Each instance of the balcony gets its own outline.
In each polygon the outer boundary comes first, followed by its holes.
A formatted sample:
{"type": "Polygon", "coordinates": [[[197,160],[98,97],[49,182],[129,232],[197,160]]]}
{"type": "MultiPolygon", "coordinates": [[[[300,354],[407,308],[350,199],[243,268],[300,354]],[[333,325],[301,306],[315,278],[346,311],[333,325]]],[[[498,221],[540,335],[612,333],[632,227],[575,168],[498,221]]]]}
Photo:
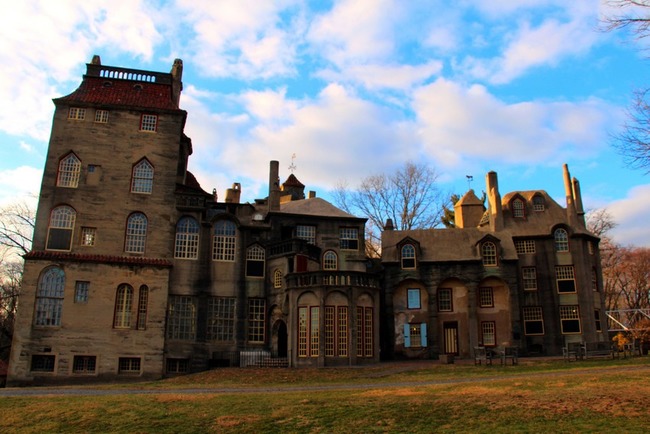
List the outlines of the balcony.
{"type": "Polygon", "coordinates": [[[365,287],[379,289],[379,280],[374,276],[365,272],[353,271],[317,271],[313,272],[293,273],[286,276],[287,289],[317,287],[328,286],[351,287],[365,287]]]}

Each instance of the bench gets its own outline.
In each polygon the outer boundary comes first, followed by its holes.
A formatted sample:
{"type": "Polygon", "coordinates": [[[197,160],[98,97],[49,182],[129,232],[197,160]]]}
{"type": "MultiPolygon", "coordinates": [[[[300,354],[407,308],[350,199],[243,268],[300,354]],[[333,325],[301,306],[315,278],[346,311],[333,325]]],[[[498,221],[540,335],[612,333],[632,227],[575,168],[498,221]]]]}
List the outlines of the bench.
{"type": "Polygon", "coordinates": [[[605,356],[610,357],[614,357],[613,351],[611,345],[607,342],[588,342],[584,344],[583,349],[584,358],[586,359],[590,357],[599,357],[605,356]]]}
{"type": "Polygon", "coordinates": [[[479,347],[474,347],[474,357],[475,365],[480,365],[483,361],[487,365],[492,365],[493,354],[492,350],[487,349],[481,346],[477,346],[479,347]]]}
{"type": "Polygon", "coordinates": [[[583,359],[583,344],[580,342],[571,342],[566,344],[563,348],[563,356],[565,361],[571,361],[572,357],[574,360],[583,359]]]}
{"type": "Polygon", "coordinates": [[[502,365],[506,365],[507,360],[510,359],[512,363],[512,365],[517,365],[518,363],[518,348],[516,347],[504,347],[504,348],[500,350],[501,362],[502,365]]]}

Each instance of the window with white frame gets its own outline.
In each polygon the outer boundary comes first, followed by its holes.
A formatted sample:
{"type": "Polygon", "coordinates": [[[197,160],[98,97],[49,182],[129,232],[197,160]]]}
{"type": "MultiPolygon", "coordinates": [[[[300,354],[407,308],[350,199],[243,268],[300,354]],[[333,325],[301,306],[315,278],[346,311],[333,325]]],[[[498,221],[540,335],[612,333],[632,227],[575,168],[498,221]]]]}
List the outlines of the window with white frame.
{"type": "Polygon", "coordinates": [[[579,311],[579,307],[576,305],[565,305],[560,307],[560,314],[561,330],[562,334],[577,334],[581,333],[581,329],[579,311]]]}
{"type": "Polygon", "coordinates": [[[36,304],[34,322],[35,326],[61,326],[61,321],[64,298],[65,274],[62,268],[58,267],[48,267],[41,275],[39,279],[36,295],[36,304]]]}
{"type": "Polygon", "coordinates": [[[358,228],[340,228],[340,250],[359,250],[358,228]]]}
{"type": "Polygon", "coordinates": [[[210,297],[208,304],[208,314],[207,339],[210,341],[233,341],[235,336],[235,317],[236,299],[233,297],[210,297]]]}
{"type": "Polygon", "coordinates": [[[225,220],[221,220],[216,222],[214,226],[213,249],[212,260],[219,261],[233,262],[235,259],[236,237],[236,226],[233,222],[225,220]]]}
{"type": "Polygon", "coordinates": [[[525,205],[524,201],[518,198],[517,198],[512,201],[512,213],[513,217],[518,218],[524,218],[525,216],[525,205]]]}
{"type": "Polygon", "coordinates": [[[523,267],[522,270],[523,289],[528,291],[532,291],[537,290],[536,267],[523,267]]]}
{"type": "Polygon", "coordinates": [[[574,268],[571,264],[567,266],[555,266],[556,275],[557,289],[559,293],[576,293],[575,275],[574,268]]]}
{"type": "Polygon", "coordinates": [[[401,265],[402,269],[411,269],[415,268],[416,264],[416,256],[415,247],[411,244],[404,244],[401,249],[401,265]]]}
{"type": "Polygon", "coordinates": [[[90,283],[87,281],[75,281],[75,292],[74,303],[88,303],[89,285],[90,283]]]}
{"type": "Polygon", "coordinates": [[[136,375],[140,374],[141,370],[141,358],[137,357],[120,357],[118,360],[118,374],[123,375],[136,375]]]}
{"type": "Polygon", "coordinates": [[[325,306],[325,357],[348,357],[349,353],[348,322],[348,306],[325,306]]]}
{"type": "Polygon", "coordinates": [[[263,343],[265,339],[266,305],[266,300],[262,299],[249,299],[248,304],[248,342],[252,342],[263,343]]]}
{"type": "Polygon", "coordinates": [[[48,230],[47,249],[50,250],[58,250],[69,251],[71,248],[73,233],[76,217],[76,212],[71,206],[64,205],[53,208],[50,215],[50,222],[48,230]]]}
{"type": "Polygon", "coordinates": [[[84,108],[74,107],[70,107],[68,113],[68,119],[71,120],[84,120],[85,118],[86,109],[84,108]]]}
{"type": "Polygon", "coordinates": [[[419,288],[408,288],[407,291],[407,309],[421,309],[421,292],[419,288]]]}
{"type": "Polygon", "coordinates": [[[176,226],[175,245],[175,259],[197,259],[198,257],[199,234],[200,228],[197,220],[192,217],[183,217],[178,222],[176,226]]]}
{"type": "Polygon", "coordinates": [[[337,256],[335,252],[331,250],[327,250],[323,255],[323,269],[326,270],[337,270],[338,266],[338,260],[337,256]]]}
{"type": "Polygon", "coordinates": [[[524,334],[528,335],[544,335],[544,325],[542,307],[532,306],[534,307],[524,307],[523,310],[524,334]]]}
{"type": "Polygon", "coordinates": [[[247,249],[246,260],[246,277],[264,277],[265,273],[265,250],[261,246],[257,245],[253,245],[247,249]]]}
{"type": "Polygon", "coordinates": [[[146,330],[148,307],[149,289],[146,285],[142,285],[139,290],[138,306],[137,310],[136,327],[139,330],[146,330]]]}
{"type": "Polygon", "coordinates": [[[82,375],[84,374],[88,375],[96,373],[96,356],[91,356],[75,355],[73,358],[73,373],[82,375]]]}
{"type": "Polygon", "coordinates": [[[422,325],[420,322],[415,324],[408,324],[409,330],[409,339],[408,348],[420,348],[424,346],[422,340],[422,325]]]}
{"type": "Polygon", "coordinates": [[[75,154],[71,152],[61,159],[59,162],[56,185],[59,187],[73,188],[77,188],[79,183],[81,168],[81,161],[75,154]]]}
{"type": "Polygon", "coordinates": [[[489,242],[484,242],[481,246],[481,251],[482,261],[484,266],[497,266],[497,250],[496,246],[493,242],[489,242]]]}
{"type": "Polygon", "coordinates": [[[95,118],[94,122],[97,123],[108,123],[109,117],[109,111],[105,110],[96,110],[95,113],[95,118]]]}
{"type": "Polygon", "coordinates": [[[133,288],[127,284],[121,284],[116,291],[116,299],[115,303],[113,327],[116,328],[130,328],[131,326],[132,307],[133,299],[133,288]]]}
{"type": "Polygon", "coordinates": [[[438,311],[443,312],[449,312],[453,311],[452,288],[439,288],[437,293],[438,307],[438,311]]]}
{"type": "Polygon", "coordinates": [[[133,166],[132,172],[131,193],[141,193],[148,194],[152,193],[154,174],[154,166],[146,159],[142,159],[133,166]]]}
{"type": "Polygon", "coordinates": [[[277,288],[282,288],[283,276],[283,274],[281,270],[277,269],[274,271],[273,278],[273,282],[274,288],[279,289],[277,288]]]}
{"type": "Polygon", "coordinates": [[[91,247],[95,245],[97,228],[91,227],[81,227],[81,246],[91,247]]]}
{"type": "Polygon", "coordinates": [[[496,346],[496,325],[494,321],[482,321],[481,324],[481,337],[483,346],[496,346]]]}
{"type": "Polygon", "coordinates": [[[534,254],[535,252],[535,241],[533,240],[516,240],[515,242],[515,246],[517,254],[521,255],[522,254],[534,254]]]}
{"type": "Polygon", "coordinates": [[[196,338],[196,307],[194,298],[190,296],[173,296],[169,296],[167,316],[167,339],[187,340],[192,341],[196,338]]]}
{"type": "Polygon", "coordinates": [[[316,227],[311,225],[296,225],[296,237],[304,240],[311,244],[316,245],[316,227]]]}
{"type": "Polygon", "coordinates": [[[367,357],[365,358],[373,357],[374,351],[374,342],[373,311],[373,307],[367,307],[357,306],[357,357],[367,357]]]}
{"type": "Polygon", "coordinates": [[[554,243],[556,252],[569,252],[569,245],[568,234],[565,229],[559,228],[554,231],[554,243]]]}
{"type": "Polygon", "coordinates": [[[127,222],[125,241],[125,252],[130,253],[145,253],[146,238],[148,222],[146,217],[143,213],[137,212],[132,214],[128,217],[127,222]]]}
{"type": "Polygon", "coordinates": [[[479,307],[484,308],[494,307],[494,296],[492,287],[479,287],[479,307]]]}
{"type": "Polygon", "coordinates": [[[158,115],[144,114],[141,116],[140,131],[151,132],[155,132],[157,128],[158,115]]]}

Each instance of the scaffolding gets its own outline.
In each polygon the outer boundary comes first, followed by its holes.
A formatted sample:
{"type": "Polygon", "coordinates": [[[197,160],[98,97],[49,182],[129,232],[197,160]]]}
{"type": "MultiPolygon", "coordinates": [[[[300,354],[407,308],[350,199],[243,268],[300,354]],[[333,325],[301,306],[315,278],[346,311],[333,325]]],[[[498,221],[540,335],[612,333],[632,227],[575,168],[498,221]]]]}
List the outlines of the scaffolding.
{"type": "Polygon", "coordinates": [[[644,320],[650,320],[650,309],[620,309],[616,310],[605,311],[608,319],[609,332],[615,332],[634,331],[640,329],[639,324],[644,320]]]}

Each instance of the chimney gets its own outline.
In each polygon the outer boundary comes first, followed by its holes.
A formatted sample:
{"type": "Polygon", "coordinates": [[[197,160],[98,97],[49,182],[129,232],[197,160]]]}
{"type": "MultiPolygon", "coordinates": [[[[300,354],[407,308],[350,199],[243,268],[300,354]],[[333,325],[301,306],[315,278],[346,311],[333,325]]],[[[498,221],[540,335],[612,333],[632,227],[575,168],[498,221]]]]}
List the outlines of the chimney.
{"type": "Polygon", "coordinates": [[[583,206],[581,195],[580,185],[579,181],[575,178],[572,179],[573,194],[577,216],[578,223],[584,228],[586,227],[585,220],[584,215],[585,217],[585,212],[583,206]]]}
{"type": "Polygon", "coordinates": [[[225,203],[240,203],[241,190],[241,186],[240,183],[233,183],[233,184],[232,188],[227,189],[226,194],[225,203]]]}
{"type": "Polygon", "coordinates": [[[314,191],[309,191],[308,194],[308,198],[311,199],[316,197],[316,192],[314,191]]]}
{"type": "Polygon", "coordinates": [[[183,67],[183,63],[181,59],[175,59],[171,70],[172,80],[172,99],[176,106],[179,108],[181,91],[183,90],[182,77],[183,67]]]}
{"type": "Polygon", "coordinates": [[[279,211],[280,207],[280,197],[279,174],[279,162],[274,160],[270,162],[269,179],[269,193],[268,200],[269,212],[274,211],[279,211]]]}
{"type": "Polygon", "coordinates": [[[566,163],[563,166],[563,173],[565,192],[566,200],[566,204],[567,218],[569,225],[573,226],[577,225],[578,219],[573,186],[571,180],[569,169],[566,163]]]}
{"type": "Polygon", "coordinates": [[[95,56],[94,54],[90,63],[94,65],[101,65],[101,61],[100,56],[95,54],[95,56]]]}
{"type": "Polygon", "coordinates": [[[488,203],[488,208],[490,219],[490,230],[494,232],[499,231],[503,229],[503,215],[501,197],[498,188],[497,172],[491,171],[486,175],[486,183],[488,203]]]}

